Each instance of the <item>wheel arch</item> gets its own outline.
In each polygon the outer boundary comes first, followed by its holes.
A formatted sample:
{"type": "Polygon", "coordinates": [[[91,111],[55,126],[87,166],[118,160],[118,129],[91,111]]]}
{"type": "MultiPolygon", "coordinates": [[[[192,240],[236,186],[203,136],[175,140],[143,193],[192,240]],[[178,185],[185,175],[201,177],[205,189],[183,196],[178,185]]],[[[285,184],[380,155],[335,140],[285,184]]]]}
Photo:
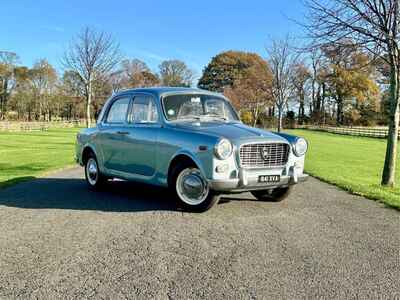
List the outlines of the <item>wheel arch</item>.
{"type": "Polygon", "coordinates": [[[203,167],[201,163],[198,159],[194,158],[196,157],[190,153],[186,152],[180,152],[175,155],[174,156],[171,160],[168,167],[167,180],[168,186],[170,186],[172,177],[172,172],[177,164],[184,162],[186,162],[195,166],[199,169],[203,176],[205,176],[205,173],[203,167]]]}
{"type": "Polygon", "coordinates": [[[87,145],[83,147],[82,153],[81,157],[82,165],[85,165],[91,153],[95,155],[98,160],[97,155],[97,154],[93,147],[89,145],[87,145]]]}

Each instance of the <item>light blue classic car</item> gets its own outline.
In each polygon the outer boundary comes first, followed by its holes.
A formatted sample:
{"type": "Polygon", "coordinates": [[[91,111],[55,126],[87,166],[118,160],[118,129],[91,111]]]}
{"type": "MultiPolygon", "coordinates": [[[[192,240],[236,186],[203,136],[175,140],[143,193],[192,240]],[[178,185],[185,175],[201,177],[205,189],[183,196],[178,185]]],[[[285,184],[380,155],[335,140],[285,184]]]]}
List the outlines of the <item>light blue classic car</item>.
{"type": "Polygon", "coordinates": [[[192,211],[205,211],[218,202],[219,195],[249,191],[259,200],[272,201],[280,201],[288,195],[292,185],[304,180],[308,177],[303,172],[305,155],[308,147],[307,142],[302,138],[284,134],[274,133],[247,126],[240,122],[238,115],[228,100],[222,95],[198,89],[182,88],[145,88],[139,89],[125,90],[111,97],[104,106],[98,118],[96,127],[82,130],[77,136],[76,151],[76,159],[85,169],[86,181],[90,188],[98,188],[109,179],[116,178],[147,183],[170,188],[182,208],[192,211]]]}

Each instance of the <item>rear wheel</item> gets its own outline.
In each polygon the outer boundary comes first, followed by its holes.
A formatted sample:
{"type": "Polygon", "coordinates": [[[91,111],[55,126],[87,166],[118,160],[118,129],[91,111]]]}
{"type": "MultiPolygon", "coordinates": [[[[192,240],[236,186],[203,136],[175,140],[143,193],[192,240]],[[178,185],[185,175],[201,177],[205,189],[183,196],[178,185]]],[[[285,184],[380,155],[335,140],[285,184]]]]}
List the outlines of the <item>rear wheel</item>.
{"type": "Polygon", "coordinates": [[[94,154],[90,153],[88,158],[85,164],[85,175],[86,181],[90,189],[99,189],[104,185],[107,180],[107,178],[101,174],[101,173],[99,169],[97,160],[94,154]]]}
{"type": "Polygon", "coordinates": [[[257,198],[258,200],[274,202],[278,202],[282,201],[288,197],[291,191],[291,187],[286,187],[282,188],[278,188],[267,190],[253,191],[251,192],[253,196],[257,198]]]}
{"type": "Polygon", "coordinates": [[[179,163],[173,170],[171,174],[170,187],[175,196],[178,201],[178,204],[186,210],[194,212],[203,212],[209,209],[217,203],[220,197],[214,193],[210,188],[207,181],[196,166],[191,165],[187,163],[179,163]]]}

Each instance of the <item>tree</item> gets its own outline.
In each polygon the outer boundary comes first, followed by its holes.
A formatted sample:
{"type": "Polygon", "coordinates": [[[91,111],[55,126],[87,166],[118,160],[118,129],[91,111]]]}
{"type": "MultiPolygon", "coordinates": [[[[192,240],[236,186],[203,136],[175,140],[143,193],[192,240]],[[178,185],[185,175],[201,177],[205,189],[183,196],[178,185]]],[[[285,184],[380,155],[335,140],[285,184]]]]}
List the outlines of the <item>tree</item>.
{"type": "MultiPolygon", "coordinates": [[[[204,89],[217,92],[224,92],[225,89],[233,86],[236,81],[242,78],[249,68],[263,60],[260,56],[254,53],[250,53],[239,51],[227,51],[219,54],[212,58],[210,62],[203,71],[203,73],[198,83],[198,87],[204,89]]],[[[271,71],[267,69],[266,72],[271,71]]]]}
{"type": "Polygon", "coordinates": [[[79,105],[84,97],[85,93],[85,87],[83,83],[80,78],[79,74],[74,71],[67,70],[64,73],[61,80],[60,92],[61,96],[64,100],[64,110],[63,115],[69,119],[75,119],[79,113],[78,114],[79,109],[79,105]]]}
{"type": "Polygon", "coordinates": [[[41,59],[34,64],[33,68],[28,71],[28,75],[35,98],[38,102],[38,118],[47,114],[48,119],[51,120],[51,105],[52,95],[54,94],[57,80],[57,75],[56,71],[45,59],[41,59]]]}
{"type": "Polygon", "coordinates": [[[86,118],[87,126],[91,127],[91,109],[93,92],[93,88],[95,81],[110,73],[120,61],[121,57],[118,44],[114,40],[111,35],[107,34],[104,32],[98,32],[93,29],[87,27],[79,34],[76,39],[72,41],[69,48],[65,53],[62,61],[64,66],[68,69],[76,72],[83,83],[85,88],[86,108],[86,118]]]}
{"type": "Polygon", "coordinates": [[[271,94],[272,74],[266,61],[261,59],[254,62],[252,66],[245,70],[240,78],[236,79],[231,87],[225,87],[224,94],[233,101],[233,104],[241,111],[245,111],[250,112],[251,115],[252,125],[255,126],[259,120],[260,113],[264,111],[268,106],[272,105],[271,94]]]}
{"type": "Polygon", "coordinates": [[[122,63],[123,70],[126,74],[128,79],[127,83],[129,87],[135,88],[142,87],[147,87],[156,86],[160,84],[160,80],[157,75],[152,72],[145,62],[138,59],[134,59],[130,60],[124,60],[122,63]]]}
{"type": "Polygon", "coordinates": [[[211,62],[205,68],[198,84],[199,88],[205,89],[218,92],[223,92],[227,97],[231,99],[234,105],[242,114],[246,118],[246,122],[255,125],[259,119],[260,114],[271,104],[271,95],[272,75],[271,70],[267,62],[257,54],[237,51],[227,51],[219,54],[212,58],[211,62]]]}
{"type": "Polygon", "coordinates": [[[346,112],[347,115],[356,116],[359,111],[360,107],[365,106],[366,102],[374,103],[378,99],[379,89],[374,80],[373,76],[375,69],[368,55],[360,51],[354,43],[348,41],[338,45],[327,45],[323,47],[323,52],[328,62],[325,71],[324,77],[326,85],[330,95],[334,100],[336,104],[336,121],[337,125],[343,125],[345,120],[345,108],[351,106],[352,113],[346,112]]]}
{"type": "Polygon", "coordinates": [[[15,86],[15,71],[17,67],[18,56],[14,52],[0,51],[0,119],[3,118],[7,107],[7,103],[10,97],[12,91],[15,86]]]}
{"type": "Polygon", "coordinates": [[[390,95],[389,100],[390,106],[388,139],[384,166],[382,176],[381,184],[387,186],[395,186],[395,177],[400,116],[399,94],[400,68],[399,35],[399,25],[400,20],[399,15],[399,0],[333,0],[329,2],[318,0],[305,0],[309,11],[309,17],[310,23],[306,24],[310,37],[314,39],[314,44],[331,43],[337,43],[346,38],[354,41],[378,57],[386,61],[390,67],[390,95]]]}
{"type": "Polygon", "coordinates": [[[269,62],[271,67],[273,76],[272,89],[272,94],[278,113],[278,132],[280,132],[282,128],[282,124],[284,108],[287,107],[288,100],[292,91],[292,83],[291,81],[294,68],[298,56],[292,50],[289,44],[289,38],[282,40],[274,40],[271,47],[267,49],[269,62]]]}
{"type": "Polygon", "coordinates": [[[305,111],[306,91],[306,87],[307,83],[311,77],[310,71],[307,66],[303,62],[299,62],[293,66],[293,71],[291,80],[294,88],[294,92],[299,104],[298,116],[298,120],[299,124],[303,124],[305,117],[305,111]]]}
{"type": "Polygon", "coordinates": [[[192,84],[194,75],[192,71],[187,67],[185,63],[179,60],[167,60],[162,62],[159,66],[160,71],[161,81],[164,86],[181,87],[190,87],[192,84]]]}

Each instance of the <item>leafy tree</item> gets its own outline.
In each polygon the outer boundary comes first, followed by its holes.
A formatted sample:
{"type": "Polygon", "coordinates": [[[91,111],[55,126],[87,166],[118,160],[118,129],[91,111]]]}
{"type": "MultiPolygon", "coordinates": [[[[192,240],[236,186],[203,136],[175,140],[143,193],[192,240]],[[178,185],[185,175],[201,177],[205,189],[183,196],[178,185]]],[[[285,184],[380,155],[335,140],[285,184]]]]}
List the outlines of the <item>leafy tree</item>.
{"type": "Polygon", "coordinates": [[[64,105],[62,115],[69,119],[74,119],[79,118],[80,112],[82,108],[81,105],[82,99],[84,99],[85,91],[85,86],[80,78],[79,74],[74,71],[67,70],[64,73],[61,80],[60,89],[60,96],[63,100],[64,105]]]}
{"type": "MultiPolygon", "coordinates": [[[[242,78],[247,69],[256,64],[260,64],[260,62],[264,60],[257,54],[238,51],[227,51],[219,54],[212,58],[211,62],[206,67],[203,72],[202,76],[199,81],[198,86],[200,88],[212,91],[223,92],[225,88],[232,87],[236,81],[242,78]]],[[[266,72],[270,71],[267,68],[266,72]]]]}
{"type": "Polygon", "coordinates": [[[51,120],[51,114],[52,110],[51,108],[54,97],[57,79],[57,75],[56,71],[45,59],[41,59],[34,64],[33,68],[28,71],[28,76],[32,89],[35,98],[38,102],[38,118],[47,114],[48,119],[51,120]]]}
{"type": "Polygon", "coordinates": [[[242,76],[233,83],[232,87],[226,87],[224,92],[226,96],[232,100],[234,105],[240,110],[245,109],[246,111],[251,113],[252,125],[255,126],[259,119],[260,114],[265,111],[266,107],[272,105],[271,94],[272,75],[265,60],[258,60],[250,67],[243,72],[242,76]]]}
{"type": "Polygon", "coordinates": [[[18,57],[15,53],[11,52],[4,51],[0,51],[0,119],[2,119],[6,110],[8,100],[9,100],[11,93],[15,86],[15,73],[17,66],[18,57]]]}
{"type": "Polygon", "coordinates": [[[185,63],[179,60],[166,60],[159,65],[159,69],[161,80],[162,85],[166,86],[177,87],[189,87],[192,85],[194,74],[193,76],[193,71],[190,70],[185,63]]]}
{"type": "Polygon", "coordinates": [[[328,59],[329,64],[325,74],[325,79],[331,96],[334,100],[336,104],[336,121],[338,125],[344,124],[345,108],[348,107],[348,110],[357,110],[357,115],[354,111],[353,114],[346,113],[355,121],[359,115],[359,108],[367,106],[375,106],[377,100],[379,95],[379,89],[373,77],[375,71],[370,59],[366,54],[361,52],[355,44],[348,42],[347,46],[343,45],[329,45],[324,48],[325,57],[328,59]]]}
{"type": "Polygon", "coordinates": [[[251,122],[254,126],[259,119],[260,114],[267,106],[271,105],[271,93],[272,75],[268,63],[257,54],[237,51],[228,51],[219,54],[212,58],[211,62],[205,68],[198,85],[201,88],[218,92],[222,92],[229,98],[230,98],[237,109],[246,111],[246,122],[251,122]],[[251,118],[247,115],[251,113],[251,118]]]}
{"type": "Polygon", "coordinates": [[[390,112],[388,120],[389,128],[386,153],[381,184],[387,186],[395,186],[395,180],[396,164],[397,158],[398,136],[400,124],[400,49],[399,41],[400,27],[400,9],[398,0],[333,0],[328,2],[320,0],[307,0],[305,2],[309,12],[309,24],[305,25],[309,32],[310,37],[319,45],[326,43],[340,43],[343,38],[351,39],[375,56],[385,60],[389,66],[390,72],[390,92],[389,94],[390,112]]]}

